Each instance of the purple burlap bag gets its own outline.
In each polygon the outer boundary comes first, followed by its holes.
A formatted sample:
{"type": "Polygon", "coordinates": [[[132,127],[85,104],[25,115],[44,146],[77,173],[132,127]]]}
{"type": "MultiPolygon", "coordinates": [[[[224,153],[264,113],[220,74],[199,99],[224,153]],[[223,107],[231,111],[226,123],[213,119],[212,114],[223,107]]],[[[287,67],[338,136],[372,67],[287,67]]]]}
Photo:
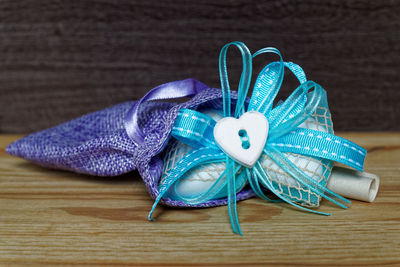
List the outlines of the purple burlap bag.
{"type": "MultiPolygon", "coordinates": [[[[141,104],[138,119],[138,124],[144,135],[144,141],[140,143],[135,142],[128,136],[125,126],[125,121],[129,111],[135,103],[134,101],[126,102],[92,113],[83,116],[59,125],[27,136],[9,145],[6,150],[9,154],[21,157],[45,167],[72,171],[95,176],[117,176],[133,171],[137,168],[152,198],[156,198],[158,194],[158,186],[161,175],[163,161],[158,157],[168,142],[173,124],[180,108],[196,109],[201,108],[207,108],[222,109],[222,103],[221,89],[209,88],[195,80],[189,79],[194,87],[203,87],[188,101],[180,104],[156,102],[145,102],[141,104]]],[[[180,201],[176,201],[163,197],[164,204],[172,206],[185,207],[206,207],[224,205],[228,202],[226,198],[208,201],[197,205],[190,205],[180,201]]],[[[242,200],[254,196],[250,188],[238,192],[237,199],[242,200]]],[[[231,99],[236,100],[234,92],[231,99]]]]}

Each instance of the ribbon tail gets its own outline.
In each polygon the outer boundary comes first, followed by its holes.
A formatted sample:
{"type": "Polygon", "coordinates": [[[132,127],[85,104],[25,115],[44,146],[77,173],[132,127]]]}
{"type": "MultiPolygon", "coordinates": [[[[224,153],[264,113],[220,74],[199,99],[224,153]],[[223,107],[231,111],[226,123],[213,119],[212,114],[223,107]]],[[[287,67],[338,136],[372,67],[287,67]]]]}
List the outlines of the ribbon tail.
{"type": "Polygon", "coordinates": [[[270,202],[280,202],[283,200],[277,199],[279,200],[271,199],[265,195],[260,186],[260,183],[258,177],[259,177],[257,173],[254,168],[250,169],[246,168],[249,183],[252,189],[256,194],[259,197],[270,202]]]}
{"type": "MultiPolygon", "coordinates": [[[[208,190],[198,195],[191,197],[185,197],[178,194],[177,195],[178,200],[184,201],[185,203],[190,204],[198,204],[203,203],[217,197],[216,196],[220,193],[222,189],[227,188],[227,172],[225,169],[222,174],[219,177],[208,190]]],[[[237,190],[242,188],[245,184],[247,180],[243,178],[239,180],[239,184],[236,180],[236,188],[237,190]]],[[[236,173],[243,167],[239,165],[239,166],[236,167],[235,172],[236,173]]],[[[225,161],[225,157],[221,161],[225,161]]]]}
{"type": "Polygon", "coordinates": [[[236,195],[235,169],[235,164],[233,160],[228,157],[226,159],[227,181],[228,180],[227,186],[228,196],[228,210],[233,232],[237,234],[242,235],[242,234],[238,218],[237,210],[236,195]]]}
{"type": "Polygon", "coordinates": [[[148,220],[153,221],[152,215],[155,209],[162,198],[171,186],[179,179],[188,171],[193,168],[202,164],[221,161],[222,158],[225,157],[225,154],[219,150],[213,149],[206,147],[201,147],[203,148],[196,149],[186,155],[176,164],[173,170],[169,173],[167,177],[161,185],[159,189],[159,193],[156,199],[148,216],[148,220]]]}

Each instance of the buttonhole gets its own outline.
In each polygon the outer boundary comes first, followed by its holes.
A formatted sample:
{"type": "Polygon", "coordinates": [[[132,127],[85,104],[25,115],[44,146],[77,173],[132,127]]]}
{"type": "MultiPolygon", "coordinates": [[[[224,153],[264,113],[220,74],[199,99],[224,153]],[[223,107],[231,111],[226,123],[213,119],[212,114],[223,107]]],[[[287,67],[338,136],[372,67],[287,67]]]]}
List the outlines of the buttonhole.
{"type": "Polygon", "coordinates": [[[243,143],[242,141],[242,148],[247,149],[251,148],[250,147],[250,143],[248,141],[244,141],[243,143]]]}
{"type": "Polygon", "coordinates": [[[241,137],[247,136],[247,134],[246,130],[242,129],[240,131],[239,129],[238,135],[241,137]]]}
{"type": "Polygon", "coordinates": [[[239,130],[238,134],[242,142],[242,148],[245,149],[249,149],[250,147],[249,139],[247,134],[246,130],[242,129],[240,130],[239,130]]]}

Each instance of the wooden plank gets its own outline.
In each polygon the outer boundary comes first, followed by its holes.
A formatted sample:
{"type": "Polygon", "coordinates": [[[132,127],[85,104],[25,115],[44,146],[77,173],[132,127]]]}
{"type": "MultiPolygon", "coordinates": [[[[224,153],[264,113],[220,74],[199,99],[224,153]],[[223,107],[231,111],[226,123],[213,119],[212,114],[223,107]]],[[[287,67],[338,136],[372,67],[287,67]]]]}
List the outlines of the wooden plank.
{"type": "MultiPolygon", "coordinates": [[[[213,1],[178,1],[134,0],[102,1],[98,0],[60,1],[21,0],[17,1],[0,1],[0,132],[17,133],[39,130],[114,104],[142,97],[148,90],[162,83],[191,77],[196,78],[212,87],[219,87],[218,66],[219,49],[226,43],[237,39],[245,42],[253,52],[265,46],[275,46],[281,50],[285,60],[296,62],[304,68],[309,78],[321,84],[327,91],[337,130],[356,130],[360,131],[399,130],[400,96],[398,73],[400,66],[399,42],[400,38],[400,2],[388,0],[374,1],[343,0],[331,2],[311,0],[290,2],[280,0],[262,1],[226,1],[217,4],[213,1]]],[[[230,75],[236,84],[239,78],[240,62],[236,52],[232,52],[230,75]]],[[[264,57],[255,60],[255,73],[274,57],[264,57]]],[[[297,86],[293,78],[282,89],[285,96],[297,86]]]]}
{"type": "Polygon", "coordinates": [[[400,265],[400,133],[340,133],[340,135],[358,142],[369,150],[365,169],[382,177],[380,191],[374,204],[354,201],[348,210],[343,210],[323,201],[320,210],[334,213],[328,217],[296,211],[284,204],[267,203],[257,198],[238,203],[240,222],[245,236],[232,235],[226,207],[203,209],[189,209],[157,208],[157,222],[149,222],[146,218],[152,204],[137,172],[120,177],[108,178],[92,177],[42,168],[21,159],[7,155],[4,150],[5,145],[21,136],[9,135],[0,135],[0,266],[51,265],[57,264],[94,266],[111,265],[144,266],[154,264],[164,266],[200,265],[213,266],[271,265],[308,266],[320,265],[389,266],[400,265]]]}

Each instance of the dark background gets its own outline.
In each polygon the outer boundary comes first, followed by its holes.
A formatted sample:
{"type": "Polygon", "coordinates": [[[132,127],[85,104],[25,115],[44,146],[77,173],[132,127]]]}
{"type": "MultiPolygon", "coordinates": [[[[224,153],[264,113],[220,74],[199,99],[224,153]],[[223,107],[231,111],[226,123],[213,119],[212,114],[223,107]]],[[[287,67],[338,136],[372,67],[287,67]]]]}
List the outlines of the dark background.
{"type": "MultiPolygon", "coordinates": [[[[375,1],[357,1],[353,0],[327,1],[316,0],[296,1],[277,0],[269,1],[134,1],[55,1],[21,0],[19,1],[0,1],[0,133],[26,133],[52,126],[88,112],[94,111],[120,102],[139,98],[150,89],[165,82],[192,77],[214,87],[219,87],[218,66],[219,49],[227,42],[238,40],[245,42],[252,52],[267,46],[274,46],[281,50],[285,60],[296,62],[302,66],[310,79],[320,83],[328,92],[330,107],[334,117],[335,129],[345,131],[352,130],[361,131],[400,130],[400,83],[399,79],[400,61],[400,2],[383,0],[375,1]]],[[[237,53],[232,52],[232,70],[230,74],[235,84],[240,74],[240,60],[237,53]]],[[[292,77],[285,86],[283,96],[288,94],[296,85],[292,77]]],[[[256,62],[258,69],[272,58],[260,57],[256,62]]]]}

